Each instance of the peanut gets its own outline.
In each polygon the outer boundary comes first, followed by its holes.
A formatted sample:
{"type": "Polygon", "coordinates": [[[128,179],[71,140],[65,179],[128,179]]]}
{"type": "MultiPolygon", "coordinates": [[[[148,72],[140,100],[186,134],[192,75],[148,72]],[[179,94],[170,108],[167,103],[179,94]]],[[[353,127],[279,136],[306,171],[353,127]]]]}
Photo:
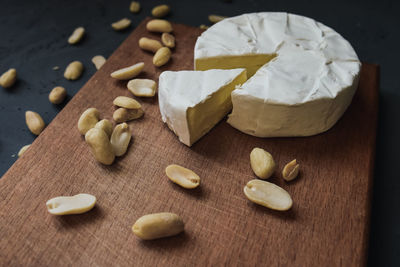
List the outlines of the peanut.
{"type": "Polygon", "coordinates": [[[104,130],[96,128],[91,128],[85,135],[85,140],[89,145],[94,156],[96,160],[103,164],[107,165],[111,165],[115,159],[115,155],[111,144],[108,136],[104,130]]]}
{"type": "Polygon", "coordinates": [[[255,179],[248,182],[244,188],[244,193],[249,200],[255,203],[274,210],[278,210],[283,211],[287,210],[291,208],[293,202],[288,192],[283,189],[275,184],[255,179]]]}
{"type": "Polygon", "coordinates": [[[132,98],[124,96],[119,96],[114,99],[113,104],[116,106],[128,109],[137,109],[141,108],[141,104],[139,102],[132,98]]]}
{"type": "Polygon", "coordinates": [[[65,99],[67,95],[66,89],[60,86],[56,86],[58,87],[53,88],[49,95],[49,101],[54,104],[58,104],[62,103],[65,99]]]}
{"type": "Polygon", "coordinates": [[[259,148],[255,148],[251,151],[250,155],[250,159],[251,167],[254,172],[258,177],[262,179],[266,179],[270,177],[273,173],[275,170],[276,166],[273,158],[272,155],[263,149],[259,148]]]}
{"type": "Polygon", "coordinates": [[[127,150],[129,143],[131,139],[131,134],[129,126],[125,123],[117,124],[112,133],[110,141],[114,151],[115,156],[121,156],[125,154],[127,150]]]}
{"type": "Polygon", "coordinates": [[[112,74],[111,72],[111,77],[112,77],[119,80],[124,80],[131,79],[135,77],[140,74],[144,67],[144,63],[142,62],[140,62],[136,64],[129,67],[124,68],[113,72],[112,74]]]}
{"type": "Polygon", "coordinates": [[[174,48],[175,46],[175,38],[172,34],[168,33],[163,33],[161,37],[162,43],[166,46],[170,48],[174,48]]]}
{"type": "Polygon", "coordinates": [[[21,157],[28,149],[31,145],[32,144],[29,144],[24,146],[19,150],[18,155],[18,157],[21,157]]]}
{"type": "Polygon", "coordinates": [[[135,13],[139,13],[141,7],[139,2],[133,1],[132,1],[130,5],[130,12],[135,13]]]}
{"type": "Polygon", "coordinates": [[[119,31],[123,30],[127,28],[131,25],[131,20],[127,18],[124,18],[120,20],[111,24],[111,25],[114,30],[119,31]]]}
{"type": "Polygon", "coordinates": [[[92,195],[88,194],[78,194],[73,196],[66,196],[56,197],[51,199],[46,202],[46,205],[49,213],[55,215],[61,215],[80,214],[84,213],[92,209],[95,205],[96,201],[96,197],[92,195]]]}
{"type": "Polygon", "coordinates": [[[106,61],[106,59],[102,56],[101,55],[97,55],[92,58],[92,62],[95,66],[98,71],[102,66],[103,66],[106,61]]]}
{"type": "Polygon", "coordinates": [[[171,57],[171,50],[167,47],[161,47],[156,53],[153,58],[153,64],[158,67],[159,67],[166,64],[170,59],[171,57]]]}
{"type": "Polygon", "coordinates": [[[119,108],[113,112],[113,118],[115,122],[120,123],[132,120],[137,119],[143,116],[144,113],[142,109],[133,109],[119,108]]]}
{"type": "Polygon", "coordinates": [[[84,135],[92,128],[95,127],[95,126],[99,120],[99,115],[100,117],[99,111],[95,108],[89,108],[83,112],[78,121],[78,129],[81,134],[84,135]]]}
{"type": "Polygon", "coordinates": [[[166,20],[156,19],[152,19],[154,20],[149,21],[146,26],[147,30],[153,32],[158,32],[162,33],[167,32],[169,33],[173,31],[173,28],[170,22],[166,20]]]}
{"type": "Polygon", "coordinates": [[[83,38],[85,31],[84,27],[80,27],[76,28],[70,37],[69,36],[68,43],[71,44],[77,44],[83,38]]]}
{"type": "Polygon", "coordinates": [[[202,24],[198,27],[203,30],[206,30],[210,27],[204,24],[202,24]]]}
{"type": "Polygon", "coordinates": [[[67,67],[64,73],[64,77],[68,80],[74,80],[78,79],[81,75],[84,69],[83,65],[81,62],[77,61],[72,61],[67,67]]]}
{"type": "Polygon", "coordinates": [[[145,50],[156,53],[155,52],[162,47],[162,45],[159,41],[145,37],[143,37],[139,39],[139,47],[144,50],[145,50]]]}
{"type": "Polygon", "coordinates": [[[290,181],[294,179],[298,176],[299,170],[299,163],[298,165],[296,159],[295,159],[290,162],[286,164],[282,172],[282,175],[285,181],[290,181]]]}
{"type": "Polygon", "coordinates": [[[128,82],[127,87],[130,92],[134,95],[140,97],[151,97],[155,95],[157,85],[155,81],[148,79],[133,79],[128,82]]]}
{"type": "Polygon", "coordinates": [[[152,10],[152,14],[154,17],[161,18],[165,16],[170,12],[170,8],[169,6],[164,4],[165,5],[160,5],[153,8],[152,10]]]}
{"type": "Polygon", "coordinates": [[[45,124],[42,118],[38,113],[31,111],[26,111],[25,115],[26,123],[29,129],[33,134],[38,135],[42,132],[45,127],[45,124]]]}
{"type": "Polygon", "coordinates": [[[109,138],[110,138],[113,131],[113,127],[112,123],[108,120],[106,119],[104,119],[99,121],[95,124],[94,128],[101,129],[106,133],[109,138]]]}
{"type": "Polygon", "coordinates": [[[144,240],[151,240],[176,235],[184,231],[184,222],[177,214],[166,212],[161,213],[157,213],[145,215],[139,218],[132,227],[133,233],[138,237],[144,240]]]}
{"type": "Polygon", "coordinates": [[[226,18],[228,17],[217,15],[211,14],[213,15],[209,15],[208,18],[211,23],[216,23],[221,21],[226,18]]]}
{"type": "Polygon", "coordinates": [[[15,83],[17,78],[17,74],[16,69],[12,68],[11,68],[0,76],[0,86],[7,88],[11,87],[15,83]]]}
{"type": "Polygon", "coordinates": [[[200,184],[200,178],[196,173],[191,170],[178,165],[172,164],[174,165],[171,165],[167,166],[165,170],[166,174],[171,181],[179,185],[184,188],[188,189],[192,189],[198,187],[200,184]]]}

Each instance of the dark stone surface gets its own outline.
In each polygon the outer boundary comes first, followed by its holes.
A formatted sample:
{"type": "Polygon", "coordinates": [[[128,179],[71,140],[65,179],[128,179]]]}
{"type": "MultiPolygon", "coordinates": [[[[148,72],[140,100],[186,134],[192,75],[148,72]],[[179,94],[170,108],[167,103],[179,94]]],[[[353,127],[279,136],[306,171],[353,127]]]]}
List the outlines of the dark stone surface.
{"type": "Polygon", "coordinates": [[[172,21],[195,26],[208,23],[207,16],[212,13],[228,16],[238,15],[243,13],[263,11],[285,11],[311,17],[333,28],[343,35],[354,47],[362,61],[381,64],[381,79],[379,121],[372,213],[369,255],[369,266],[400,266],[400,215],[398,211],[400,207],[400,177],[397,166],[398,154],[400,147],[400,127],[398,120],[400,113],[400,87],[397,62],[400,58],[398,49],[400,38],[398,32],[400,21],[398,13],[400,9],[400,1],[327,1],[305,0],[277,1],[233,0],[231,3],[219,0],[185,1],[141,1],[142,11],[137,15],[131,14],[128,9],[130,1],[82,0],[57,1],[39,0],[0,0],[0,74],[12,67],[17,68],[19,80],[15,86],[7,90],[0,88],[0,175],[3,175],[16,159],[16,154],[23,145],[31,143],[35,138],[26,127],[24,117],[25,110],[33,110],[39,112],[48,125],[62,107],[52,105],[48,100],[48,94],[54,86],[60,85],[66,88],[70,99],[94,73],[95,69],[90,60],[95,55],[100,54],[108,57],[129,34],[142,19],[149,15],[152,7],[162,3],[169,3],[173,11],[167,18],[172,21]],[[72,60],[81,60],[87,68],[79,81],[68,81],[63,78],[64,67],[72,60]],[[67,38],[77,26],[85,26],[87,34],[83,42],[76,46],[67,45],[67,38]],[[123,17],[127,17],[133,20],[133,25],[129,30],[119,33],[112,30],[109,24],[123,17]],[[53,66],[60,66],[58,71],[51,70],[53,66]]]}

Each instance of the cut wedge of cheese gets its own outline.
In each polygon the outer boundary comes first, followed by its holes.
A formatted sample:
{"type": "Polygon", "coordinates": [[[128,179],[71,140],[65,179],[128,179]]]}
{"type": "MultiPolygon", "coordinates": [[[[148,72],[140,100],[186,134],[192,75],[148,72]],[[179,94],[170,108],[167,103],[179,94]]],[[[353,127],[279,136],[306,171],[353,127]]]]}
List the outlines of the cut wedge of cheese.
{"type": "Polygon", "coordinates": [[[333,126],[346,110],[350,103],[358,85],[361,64],[353,48],[344,38],[332,29],[312,19],[297,15],[273,12],[264,12],[243,15],[225,19],[206,30],[198,39],[195,46],[195,69],[204,70],[216,68],[227,69],[240,67],[247,69],[248,77],[252,76],[248,81],[232,92],[233,109],[228,121],[232,126],[248,134],[261,137],[288,136],[307,136],[324,132],[333,126]]]}
{"type": "Polygon", "coordinates": [[[162,119],[179,138],[180,141],[188,146],[190,146],[213,128],[221,119],[225,117],[232,107],[231,94],[235,87],[244,83],[247,80],[246,69],[233,69],[231,70],[184,71],[164,71],[159,78],[159,105],[162,119]]]}

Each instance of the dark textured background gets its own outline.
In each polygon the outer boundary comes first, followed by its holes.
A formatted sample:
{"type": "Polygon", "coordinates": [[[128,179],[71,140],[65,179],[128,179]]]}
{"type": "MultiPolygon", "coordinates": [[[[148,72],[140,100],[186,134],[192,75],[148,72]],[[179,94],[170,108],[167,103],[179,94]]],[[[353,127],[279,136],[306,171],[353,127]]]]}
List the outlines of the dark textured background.
{"type": "Polygon", "coordinates": [[[152,7],[166,2],[172,9],[169,20],[194,26],[208,24],[207,16],[212,13],[230,16],[259,11],[285,11],[311,17],[333,28],[343,35],[354,47],[362,61],[381,64],[381,77],[379,121],[373,195],[371,229],[368,266],[400,266],[400,175],[398,169],[398,152],[400,148],[400,87],[397,61],[400,60],[399,44],[400,40],[398,30],[400,26],[400,1],[317,1],[311,0],[275,1],[256,1],[234,0],[230,3],[219,0],[177,1],[141,1],[142,11],[138,14],[130,14],[129,9],[130,1],[82,0],[57,1],[53,0],[0,0],[0,74],[12,67],[17,69],[19,80],[14,87],[7,89],[0,88],[0,176],[4,174],[17,158],[16,154],[23,145],[31,143],[35,138],[26,127],[24,116],[25,110],[34,110],[41,114],[48,125],[62,107],[53,105],[48,100],[48,94],[53,87],[60,85],[68,90],[68,101],[96,71],[90,60],[95,55],[100,54],[107,57],[112,53],[142,19],[149,15],[152,7]],[[77,81],[68,81],[63,78],[63,72],[67,64],[74,60],[81,60],[86,68],[82,77],[77,81]],[[68,45],[67,38],[77,26],[84,26],[87,34],[82,43],[76,46],[68,45]],[[124,17],[132,18],[133,24],[129,30],[120,33],[112,30],[109,24],[124,17]],[[61,67],[57,72],[51,69],[55,66],[61,67]]]}

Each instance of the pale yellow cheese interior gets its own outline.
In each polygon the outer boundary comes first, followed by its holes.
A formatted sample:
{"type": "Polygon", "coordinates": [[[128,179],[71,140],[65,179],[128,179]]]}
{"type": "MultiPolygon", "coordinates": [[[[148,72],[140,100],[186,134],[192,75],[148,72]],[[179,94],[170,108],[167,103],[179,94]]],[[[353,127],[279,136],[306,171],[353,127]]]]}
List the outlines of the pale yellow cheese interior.
{"type": "Polygon", "coordinates": [[[188,108],[187,113],[187,118],[190,140],[190,145],[194,143],[214,127],[232,108],[231,96],[231,92],[234,90],[236,85],[243,84],[247,80],[247,76],[246,71],[243,71],[230,83],[222,87],[214,93],[203,102],[193,107],[188,108]]]}
{"type": "Polygon", "coordinates": [[[271,60],[276,57],[276,54],[258,54],[254,55],[248,54],[246,55],[231,56],[227,56],[204,58],[200,58],[195,60],[195,69],[198,70],[221,69],[226,69],[245,68],[247,71],[247,77],[249,78],[254,75],[257,70],[271,60]]]}

